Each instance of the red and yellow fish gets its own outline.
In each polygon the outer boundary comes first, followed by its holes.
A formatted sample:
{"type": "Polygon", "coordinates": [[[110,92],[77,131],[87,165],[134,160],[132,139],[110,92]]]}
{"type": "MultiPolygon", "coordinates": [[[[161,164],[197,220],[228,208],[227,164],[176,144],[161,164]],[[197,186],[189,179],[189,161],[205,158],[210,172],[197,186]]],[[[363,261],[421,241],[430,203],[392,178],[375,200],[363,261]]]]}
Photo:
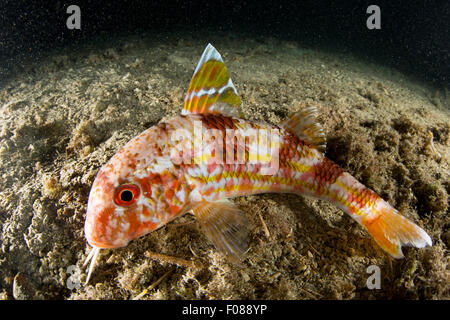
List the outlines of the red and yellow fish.
{"type": "Polygon", "coordinates": [[[89,197],[85,227],[85,234],[89,244],[93,247],[85,263],[92,259],[88,275],[88,282],[99,249],[124,247],[132,240],[154,231],[174,219],[188,212],[195,215],[207,237],[231,260],[241,259],[247,248],[247,219],[245,214],[227,198],[261,193],[276,192],[294,193],[311,196],[331,202],[348,214],[366,229],[382,249],[397,259],[403,257],[401,246],[412,246],[420,248],[433,243],[425,231],[401,215],[385,201],[330,160],[324,156],[325,138],[321,125],[316,121],[316,108],[310,107],[304,108],[284,121],[279,126],[254,122],[242,119],[241,100],[220,55],[213,46],[207,45],[196,68],[185,98],[184,107],[180,116],[151,127],[127,143],[99,172],[93,184],[89,197]]]}

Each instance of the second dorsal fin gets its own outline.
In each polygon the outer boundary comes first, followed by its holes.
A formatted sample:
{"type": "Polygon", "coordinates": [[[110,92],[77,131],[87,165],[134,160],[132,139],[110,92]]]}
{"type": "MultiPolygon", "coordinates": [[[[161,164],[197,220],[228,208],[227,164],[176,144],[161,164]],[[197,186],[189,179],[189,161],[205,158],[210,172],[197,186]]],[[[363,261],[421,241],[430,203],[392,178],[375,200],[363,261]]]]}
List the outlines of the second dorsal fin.
{"type": "Polygon", "coordinates": [[[221,114],[229,116],[242,117],[241,106],[242,102],[232,81],[229,75],[226,67],[218,51],[209,43],[201,57],[195,70],[185,97],[184,106],[181,115],[197,113],[221,114]]]}
{"type": "Polygon", "coordinates": [[[297,135],[298,137],[316,147],[320,152],[325,152],[326,146],[326,138],[321,124],[317,122],[317,108],[313,106],[307,106],[296,112],[286,119],[281,123],[281,127],[297,135]]]}

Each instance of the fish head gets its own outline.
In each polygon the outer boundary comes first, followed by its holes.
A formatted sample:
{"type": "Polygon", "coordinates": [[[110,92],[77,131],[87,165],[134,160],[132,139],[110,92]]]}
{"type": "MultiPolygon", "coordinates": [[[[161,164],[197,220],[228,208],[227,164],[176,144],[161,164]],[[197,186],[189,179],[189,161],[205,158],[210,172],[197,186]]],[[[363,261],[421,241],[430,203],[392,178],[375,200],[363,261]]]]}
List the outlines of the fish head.
{"type": "Polygon", "coordinates": [[[126,246],[130,241],[152,231],[162,225],[156,212],[157,203],[155,187],[148,178],[150,174],[147,170],[146,161],[154,159],[155,153],[151,146],[145,143],[148,139],[142,134],[131,141],[111,159],[105,166],[101,168],[92,186],[89,197],[85,225],[85,236],[90,245],[97,248],[117,248],[126,246]]]}

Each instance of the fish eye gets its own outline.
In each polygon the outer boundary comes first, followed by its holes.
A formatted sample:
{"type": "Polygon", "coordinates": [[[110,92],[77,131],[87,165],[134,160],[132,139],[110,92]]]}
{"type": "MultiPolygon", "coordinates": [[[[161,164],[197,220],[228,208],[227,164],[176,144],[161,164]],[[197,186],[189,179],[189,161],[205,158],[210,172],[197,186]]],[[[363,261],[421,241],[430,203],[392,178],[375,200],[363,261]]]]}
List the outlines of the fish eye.
{"type": "Polygon", "coordinates": [[[120,193],[120,197],[121,201],[126,202],[130,202],[133,198],[133,193],[129,190],[124,190],[120,193]]]}
{"type": "Polygon", "coordinates": [[[116,190],[114,199],[116,204],[122,206],[128,206],[134,203],[137,199],[140,193],[140,189],[135,185],[129,184],[118,186],[116,190]]]}

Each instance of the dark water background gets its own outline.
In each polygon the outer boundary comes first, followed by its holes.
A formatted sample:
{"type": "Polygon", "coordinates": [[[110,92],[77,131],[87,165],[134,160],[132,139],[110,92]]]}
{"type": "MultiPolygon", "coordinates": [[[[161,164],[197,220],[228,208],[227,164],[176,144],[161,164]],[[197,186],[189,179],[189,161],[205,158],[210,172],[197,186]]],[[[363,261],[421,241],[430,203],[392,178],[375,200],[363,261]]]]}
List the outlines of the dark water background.
{"type": "Polygon", "coordinates": [[[449,87],[450,81],[450,0],[434,1],[309,1],[211,1],[207,2],[173,1],[31,1],[3,0],[0,4],[0,78],[4,80],[23,69],[26,61],[35,61],[52,51],[69,46],[74,50],[94,41],[114,41],[119,37],[140,34],[152,35],[156,37],[177,36],[206,37],[205,41],[211,41],[215,35],[223,34],[256,39],[271,37],[298,42],[332,51],[348,52],[375,59],[384,64],[397,68],[406,73],[415,75],[438,86],[449,87]],[[70,30],[66,27],[67,7],[71,4],[77,4],[81,10],[81,30],[70,30]],[[372,4],[378,5],[381,10],[381,30],[369,30],[366,26],[367,17],[366,8],[372,4]]]}

